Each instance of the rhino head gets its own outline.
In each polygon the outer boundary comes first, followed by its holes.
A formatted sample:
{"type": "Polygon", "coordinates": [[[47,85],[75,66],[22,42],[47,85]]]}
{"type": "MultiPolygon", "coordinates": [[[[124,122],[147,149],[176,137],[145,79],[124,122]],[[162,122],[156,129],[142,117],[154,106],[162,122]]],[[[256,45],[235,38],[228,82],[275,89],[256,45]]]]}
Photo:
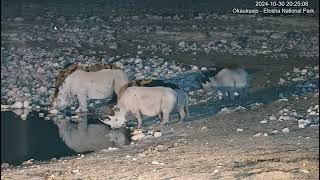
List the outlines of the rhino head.
{"type": "Polygon", "coordinates": [[[111,126],[111,128],[120,128],[124,125],[125,125],[127,121],[126,116],[126,115],[125,111],[121,109],[117,106],[116,106],[112,109],[114,110],[114,114],[113,116],[109,116],[108,114],[108,118],[110,118],[103,121],[106,124],[111,126]]]}

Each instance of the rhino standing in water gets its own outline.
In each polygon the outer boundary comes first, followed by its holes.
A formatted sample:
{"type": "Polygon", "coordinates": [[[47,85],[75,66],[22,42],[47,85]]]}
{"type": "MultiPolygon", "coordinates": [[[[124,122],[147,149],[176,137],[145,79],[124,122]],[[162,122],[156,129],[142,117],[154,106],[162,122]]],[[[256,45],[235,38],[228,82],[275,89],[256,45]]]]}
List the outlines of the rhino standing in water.
{"type": "Polygon", "coordinates": [[[240,94],[240,98],[246,97],[249,85],[249,76],[247,72],[243,69],[242,68],[232,69],[224,68],[226,69],[223,69],[219,72],[213,77],[208,80],[210,81],[203,84],[203,85],[205,89],[211,89],[213,88],[220,91],[225,92],[222,94],[226,94],[228,95],[230,99],[234,99],[236,92],[240,94]]]}

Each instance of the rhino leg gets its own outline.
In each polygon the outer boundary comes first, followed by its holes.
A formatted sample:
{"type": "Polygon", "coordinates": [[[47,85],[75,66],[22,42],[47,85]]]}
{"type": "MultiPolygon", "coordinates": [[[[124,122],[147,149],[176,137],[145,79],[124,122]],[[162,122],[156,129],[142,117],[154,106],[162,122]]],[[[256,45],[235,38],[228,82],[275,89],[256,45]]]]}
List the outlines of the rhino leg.
{"type": "Polygon", "coordinates": [[[137,127],[139,130],[142,126],[142,117],[140,112],[136,112],[134,113],[137,120],[137,127]]]}
{"type": "Polygon", "coordinates": [[[241,89],[240,98],[242,100],[246,99],[248,96],[248,88],[244,87],[246,88],[243,88],[241,89]]]}
{"type": "Polygon", "coordinates": [[[79,106],[77,110],[75,111],[78,112],[84,112],[88,111],[87,106],[87,98],[85,94],[83,93],[78,93],[77,96],[79,104],[79,106]]]}
{"type": "Polygon", "coordinates": [[[158,115],[159,120],[161,121],[162,118],[161,111],[158,115]]]}
{"type": "Polygon", "coordinates": [[[166,122],[167,124],[170,118],[170,113],[168,112],[163,112],[163,116],[162,120],[160,124],[162,126],[166,124],[166,122]]]}
{"type": "Polygon", "coordinates": [[[180,121],[183,121],[186,117],[186,112],[184,111],[184,107],[183,107],[179,109],[180,121]]]}
{"type": "Polygon", "coordinates": [[[189,114],[188,101],[184,107],[184,110],[186,114],[186,115],[185,119],[189,118],[190,115],[189,114]]]}

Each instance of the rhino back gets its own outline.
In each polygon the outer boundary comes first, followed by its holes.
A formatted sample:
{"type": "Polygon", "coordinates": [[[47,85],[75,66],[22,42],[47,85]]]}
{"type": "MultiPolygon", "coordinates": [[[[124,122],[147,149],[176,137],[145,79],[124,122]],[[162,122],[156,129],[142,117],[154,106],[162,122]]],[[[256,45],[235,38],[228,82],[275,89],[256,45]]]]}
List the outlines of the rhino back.
{"type": "Polygon", "coordinates": [[[119,101],[119,105],[125,107],[127,111],[133,111],[138,110],[142,112],[144,114],[148,116],[153,116],[157,115],[158,112],[164,108],[167,109],[173,109],[177,102],[176,94],[171,88],[159,87],[129,87],[124,93],[119,101]]]}

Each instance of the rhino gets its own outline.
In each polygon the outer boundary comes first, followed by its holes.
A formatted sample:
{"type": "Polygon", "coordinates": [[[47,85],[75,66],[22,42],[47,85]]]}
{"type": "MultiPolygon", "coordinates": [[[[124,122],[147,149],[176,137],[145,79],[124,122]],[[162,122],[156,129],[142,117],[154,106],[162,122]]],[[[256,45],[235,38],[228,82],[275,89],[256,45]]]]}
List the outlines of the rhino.
{"type": "Polygon", "coordinates": [[[232,69],[225,68],[218,72],[214,77],[210,78],[209,77],[209,82],[207,82],[202,86],[207,90],[211,89],[215,89],[221,91],[232,99],[234,99],[234,98],[235,91],[239,93],[240,97],[246,97],[247,95],[249,84],[249,76],[247,72],[243,69],[242,68],[232,69]]]}
{"type": "Polygon", "coordinates": [[[114,116],[107,116],[110,118],[102,121],[109,125],[113,128],[119,128],[123,126],[127,121],[128,115],[134,115],[138,123],[136,127],[140,129],[142,125],[142,115],[150,117],[154,117],[158,116],[161,121],[160,126],[162,126],[168,122],[170,117],[170,112],[179,111],[180,121],[185,120],[189,116],[188,105],[188,94],[180,90],[176,91],[168,87],[137,87],[133,86],[131,87],[125,87],[122,94],[119,97],[118,103],[114,107],[114,116]]]}

